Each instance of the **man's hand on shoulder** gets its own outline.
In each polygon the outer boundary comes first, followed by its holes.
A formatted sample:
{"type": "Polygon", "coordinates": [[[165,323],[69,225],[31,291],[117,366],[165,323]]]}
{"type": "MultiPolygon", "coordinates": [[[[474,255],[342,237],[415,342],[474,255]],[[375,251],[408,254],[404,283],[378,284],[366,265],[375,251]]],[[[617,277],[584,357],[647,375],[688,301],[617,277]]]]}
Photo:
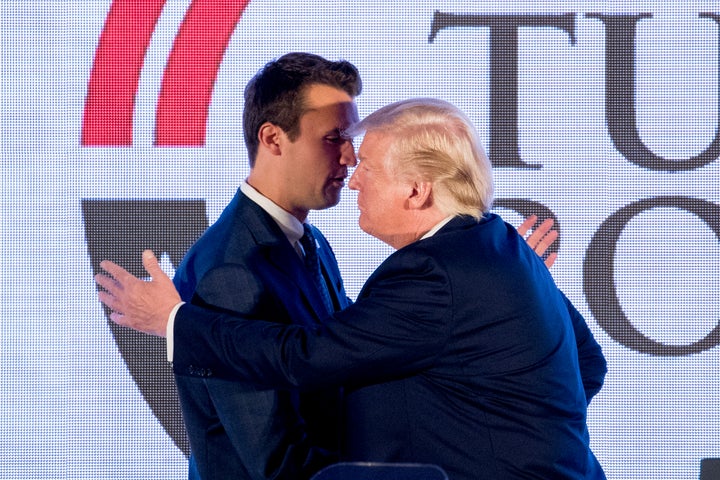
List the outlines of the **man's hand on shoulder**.
{"type": "Polygon", "coordinates": [[[157,259],[151,250],[144,250],[142,257],[144,267],[151,277],[151,281],[145,281],[134,276],[123,268],[113,262],[105,260],[101,262],[100,266],[108,275],[98,274],[94,277],[99,288],[98,299],[112,311],[110,317],[113,322],[148,334],[165,337],[168,319],[171,312],[176,305],[182,301],[171,280],[161,269],[157,259]]]}

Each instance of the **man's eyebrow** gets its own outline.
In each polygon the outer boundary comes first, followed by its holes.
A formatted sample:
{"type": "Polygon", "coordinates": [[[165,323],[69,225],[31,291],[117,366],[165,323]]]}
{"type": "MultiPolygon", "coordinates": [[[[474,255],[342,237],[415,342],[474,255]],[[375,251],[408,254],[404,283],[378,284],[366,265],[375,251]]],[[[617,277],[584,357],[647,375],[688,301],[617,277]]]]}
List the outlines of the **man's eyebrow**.
{"type": "Polygon", "coordinates": [[[337,128],[336,130],[341,137],[348,139],[352,139],[356,136],[349,133],[348,134],[349,129],[347,128],[337,128]]]}

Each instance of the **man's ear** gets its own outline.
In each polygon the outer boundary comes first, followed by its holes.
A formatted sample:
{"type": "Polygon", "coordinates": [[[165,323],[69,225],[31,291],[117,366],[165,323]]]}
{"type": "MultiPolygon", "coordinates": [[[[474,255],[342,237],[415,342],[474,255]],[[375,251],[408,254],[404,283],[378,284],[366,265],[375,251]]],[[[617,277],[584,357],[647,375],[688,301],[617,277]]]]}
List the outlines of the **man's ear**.
{"type": "Polygon", "coordinates": [[[409,184],[411,189],[408,199],[408,204],[411,209],[416,209],[418,210],[430,207],[433,203],[433,186],[432,182],[417,180],[409,184]]]}
{"type": "Polygon", "coordinates": [[[269,122],[263,123],[258,130],[259,148],[267,150],[272,155],[281,155],[281,140],[284,133],[280,127],[269,122]]]}

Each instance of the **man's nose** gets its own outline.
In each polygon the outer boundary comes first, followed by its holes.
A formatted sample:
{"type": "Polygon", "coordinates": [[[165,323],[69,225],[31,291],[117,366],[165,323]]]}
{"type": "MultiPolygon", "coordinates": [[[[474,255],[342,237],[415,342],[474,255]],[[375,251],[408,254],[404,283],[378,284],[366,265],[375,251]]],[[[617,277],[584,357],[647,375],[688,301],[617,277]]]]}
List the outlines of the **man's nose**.
{"type": "Polygon", "coordinates": [[[350,177],[350,178],[348,182],[348,187],[352,190],[358,190],[358,181],[356,177],[357,177],[357,170],[355,170],[350,177]]]}
{"type": "Polygon", "coordinates": [[[348,139],[349,140],[345,141],[341,148],[341,154],[340,163],[347,166],[351,167],[355,167],[357,163],[357,160],[352,140],[348,139]]]}

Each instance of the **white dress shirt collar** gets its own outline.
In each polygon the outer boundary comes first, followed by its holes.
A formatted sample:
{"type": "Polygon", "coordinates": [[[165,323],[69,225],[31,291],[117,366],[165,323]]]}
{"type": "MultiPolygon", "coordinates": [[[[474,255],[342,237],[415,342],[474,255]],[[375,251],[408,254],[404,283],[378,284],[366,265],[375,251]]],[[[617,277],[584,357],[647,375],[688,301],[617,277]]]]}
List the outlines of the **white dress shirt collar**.
{"type": "Polygon", "coordinates": [[[429,231],[421,237],[421,241],[423,239],[430,238],[455,217],[455,215],[450,215],[442,220],[437,224],[429,231]]]}
{"type": "Polygon", "coordinates": [[[303,235],[304,231],[302,223],[295,217],[285,210],[263,195],[245,181],[240,186],[241,191],[251,200],[257,204],[273,218],[293,246],[295,245],[303,235]]]}

